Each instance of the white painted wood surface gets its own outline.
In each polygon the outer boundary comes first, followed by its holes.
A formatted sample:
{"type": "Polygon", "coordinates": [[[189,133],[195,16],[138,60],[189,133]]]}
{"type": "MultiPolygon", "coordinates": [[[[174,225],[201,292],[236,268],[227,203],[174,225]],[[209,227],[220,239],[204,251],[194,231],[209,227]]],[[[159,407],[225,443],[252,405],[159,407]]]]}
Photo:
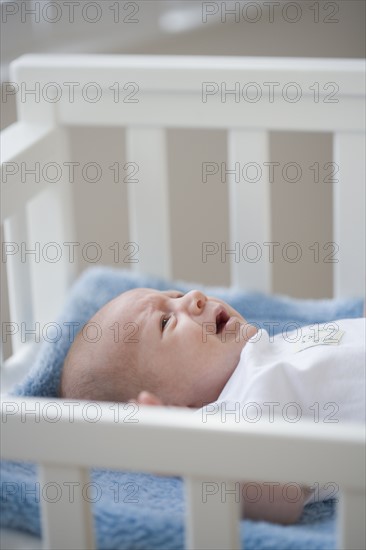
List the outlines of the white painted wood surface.
{"type": "Polygon", "coordinates": [[[63,304],[67,291],[75,277],[75,262],[69,261],[68,247],[63,243],[75,242],[74,233],[74,219],[71,182],[66,179],[65,163],[70,160],[68,151],[67,132],[63,128],[46,126],[35,126],[33,135],[29,123],[20,122],[3,131],[2,139],[5,144],[2,160],[2,218],[4,222],[5,245],[8,252],[3,258],[6,262],[8,271],[9,299],[12,322],[17,323],[18,330],[13,339],[14,345],[13,352],[19,350],[19,345],[27,341],[23,334],[28,330],[36,330],[33,340],[40,339],[43,331],[49,322],[53,321],[63,304]]]}
{"type": "Polygon", "coordinates": [[[230,214],[229,218],[230,230],[230,244],[229,248],[239,253],[227,255],[231,260],[231,284],[238,287],[242,286],[258,291],[270,293],[272,289],[272,264],[264,259],[266,247],[271,239],[270,185],[263,173],[263,168],[270,160],[269,154],[268,135],[266,131],[240,130],[232,130],[228,132],[228,165],[232,171],[237,166],[239,173],[228,174],[230,214]]]}
{"type": "MultiPolygon", "coordinates": [[[[243,119],[247,128],[275,131],[333,132],[337,130],[346,131],[364,131],[364,122],[359,114],[362,110],[362,100],[359,96],[355,97],[346,96],[342,98],[341,109],[339,104],[332,104],[324,111],[319,103],[314,103],[312,96],[305,96],[301,102],[294,104],[283,101],[273,104],[267,102],[259,103],[222,103],[220,95],[215,96],[205,104],[202,103],[200,90],[194,92],[174,92],[162,91],[158,93],[140,92],[138,109],[132,109],[128,103],[121,103],[117,109],[112,97],[106,91],[106,102],[87,103],[77,96],[74,103],[60,101],[59,110],[63,123],[72,126],[106,126],[117,127],[134,125],[171,128],[235,128],[239,129],[243,127],[243,119]]],[[[245,79],[245,75],[239,78],[245,79]]]]}
{"type": "Polygon", "coordinates": [[[33,306],[31,296],[31,288],[29,263],[22,261],[21,243],[27,246],[28,237],[27,216],[25,207],[19,208],[18,213],[6,219],[4,226],[4,241],[2,244],[3,250],[2,252],[3,256],[2,261],[6,261],[7,269],[9,306],[11,321],[6,324],[2,324],[2,340],[11,338],[12,352],[19,352],[24,344],[21,327],[23,322],[29,327],[34,318],[33,311],[33,306]]]}
{"type": "MultiPolygon", "coordinates": [[[[139,185],[128,184],[131,240],[141,249],[137,264],[131,266],[153,274],[170,277],[171,269],[168,179],[164,127],[224,128],[228,130],[228,151],[230,159],[258,157],[268,161],[267,131],[278,130],[336,132],[335,154],[341,164],[344,178],[358,181],[355,191],[361,199],[364,193],[362,144],[365,128],[364,112],[365,72],[362,60],[212,57],[160,56],[49,56],[29,55],[21,58],[12,64],[12,78],[27,90],[38,90],[40,101],[22,101],[22,93],[17,96],[20,123],[23,127],[8,129],[6,139],[13,146],[19,140],[19,150],[25,153],[28,146],[23,140],[30,140],[38,155],[50,158],[50,151],[44,153],[44,145],[52,147],[55,137],[39,127],[53,128],[57,124],[127,126],[127,159],[139,165],[139,185]],[[355,149],[344,141],[351,135],[360,142],[355,149]],[[257,88],[261,91],[258,101],[247,100],[257,88]],[[299,102],[290,100],[295,90],[300,90],[299,102]],[[246,143],[245,133],[257,138],[246,143]],[[52,92],[58,94],[57,101],[51,101],[52,92]],[[35,124],[33,137],[29,124],[35,124]],[[151,211],[150,204],[154,204],[156,216],[151,211]],[[252,83],[252,88],[245,88],[244,83],[252,83]],[[25,128],[25,137],[18,138],[25,128]]],[[[233,213],[230,223],[231,238],[249,240],[250,226],[255,227],[263,242],[270,240],[269,189],[264,185],[230,190],[230,202],[233,213]],[[250,197],[254,201],[258,216],[248,206],[250,197]]],[[[344,185],[335,204],[335,219],[338,226],[335,241],[342,243],[342,262],[335,266],[335,296],[364,294],[364,258],[353,253],[354,247],[344,245],[349,242],[350,225],[347,220],[349,207],[340,215],[339,203],[344,203],[344,185]]],[[[232,283],[244,282],[254,290],[271,291],[271,264],[259,263],[232,262],[232,283]]],[[[353,219],[352,235],[357,235],[358,251],[363,247],[364,213],[358,205],[359,212],[353,219]]],[[[15,208],[17,191],[12,202],[9,191],[10,212],[15,208]]]]}
{"type": "Polygon", "coordinates": [[[128,201],[130,246],[129,252],[133,251],[133,260],[138,260],[131,266],[135,270],[153,275],[172,278],[170,225],[169,190],[166,136],[164,129],[135,126],[126,128],[126,158],[130,175],[127,185],[128,201]]]}
{"type": "Polygon", "coordinates": [[[207,419],[202,419],[200,414],[188,410],[172,407],[140,407],[127,404],[76,401],[64,405],[61,400],[41,398],[18,398],[8,397],[1,402],[4,421],[2,457],[12,459],[22,453],[24,460],[63,464],[67,466],[94,467],[140,471],[147,467],[151,471],[175,475],[181,473],[204,478],[227,478],[227,446],[231,448],[229,478],[260,480],[268,478],[278,481],[298,480],[305,483],[317,481],[322,484],[336,478],[339,485],[357,491],[364,482],[360,473],[363,469],[365,456],[364,426],[348,424],[313,423],[310,419],[301,419],[301,425],[285,422],[281,417],[274,422],[239,423],[229,414],[222,423],[220,415],[207,415],[207,419]],[[257,456],[273,456],[276,460],[263,462],[256,460],[257,456]],[[344,465],[347,460],[352,461],[352,468],[345,470],[344,465]],[[161,453],[168,440],[170,453],[161,453]],[[67,437],[68,445],[61,446],[57,443],[67,437]],[[189,447],[196,450],[187,457],[185,450],[189,447]],[[55,422],[48,421],[57,415],[61,419],[55,422]],[[317,456],[317,461],[309,461],[308,456],[317,456]],[[218,444],[216,436],[222,437],[222,445],[218,444]],[[288,457],[283,461],[276,459],[281,456],[288,457]],[[16,430],[17,437],[12,436],[12,429],[16,430]],[[253,453],[245,452],[249,445],[253,453]]]}
{"type": "MultiPolygon", "coordinates": [[[[201,88],[202,81],[225,81],[238,76],[242,78],[244,73],[248,78],[245,82],[255,81],[262,76],[268,81],[279,82],[298,82],[310,97],[314,95],[313,90],[307,89],[307,85],[315,80],[327,82],[333,81],[338,83],[342,95],[359,96],[365,91],[365,83],[363,78],[364,64],[362,59],[263,57],[213,56],[117,55],[77,55],[73,54],[51,55],[30,54],[20,57],[12,63],[12,78],[29,83],[36,80],[42,84],[50,82],[71,82],[70,76],[74,77],[81,87],[87,83],[98,81],[102,87],[107,88],[111,82],[124,82],[134,76],[142,88],[155,91],[164,89],[168,91],[193,91],[201,88]]],[[[321,90],[322,95],[329,95],[330,89],[321,90]]]]}
{"type": "MultiPolygon", "coordinates": [[[[127,159],[139,165],[139,185],[128,184],[131,241],[139,246],[138,263],[131,266],[155,275],[171,277],[171,248],[169,226],[169,202],[165,127],[223,128],[228,130],[228,151],[230,159],[260,157],[266,161],[268,157],[267,133],[272,130],[285,130],[337,132],[335,152],[345,176],[359,181],[355,190],[361,199],[365,191],[362,176],[353,177],[363,171],[362,141],[365,130],[364,110],[365,70],[363,60],[263,58],[164,56],[85,56],[73,55],[51,56],[29,55],[18,59],[12,66],[12,78],[27,90],[37,90],[40,101],[23,101],[21,92],[17,97],[21,127],[8,129],[7,139],[12,149],[19,136],[21,145],[18,149],[24,155],[31,144],[34,153],[48,159],[52,155],[47,149],[55,144],[54,128],[60,125],[127,126],[127,159]],[[251,91],[242,83],[252,83],[251,92],[260,89],[258,101],[247,100],[251,91]],[[356,149],[345,145],[345,135],[360,139],[356,149]],[[290,100],[295,90],[300,90],[299,101],[290,100]],[[20,137],[23,127],[27,130],[25,138],[20,137]],[[244,134],[256,138],[247,142],[244,134]],[[52,92],[57,94],[57,100],[51,101],[52,92]],[[155,217],[150,207],[154,203],[155,217]],[[34,123],[34,137],[30,128],[34,123]],[[356,157],[354,164],[348,159],[356,157]]],[[[231,239],[243,239],[248,242],[252,227],[257,229],[254,241],[270,242],[269,188],[264,184],[238,189],[230,188],[230,203],[233,214],[230,223],[231,239]],[[249,209],[250,198],[256,208],[249,209]]],[[[335,266],[335,296],[364,295],[364,258],[354,254],[350,239],[349,208],[341,215],[338,205],[344,200],[342,189],[335,205],[335,220],[339,225],[335,240],[342,243],[342,263],[335,266]]],[[[237,284],[245,282],[247,289],[271,291],[271,264],[232,261],[232,283],[237,284]]],[[[359,205],[357,216],[353,217],[352,233],[357,236],[358,251],[364,244],[364,213],[359,205]]],[[[14,210],[19,192],[18,188],[14,193],[7,191],[10,213],[14,210]]]]}
{"type": "Polygon", "coordinates": [[[86,550],[94,550],[95,546],[93,522],[90,503],[95,497],[92,492],[93,487],[89,478],[88,473],[85,469],[74,467],[64,467],[58,464],[42,464],[40,468],[40,474],[39,478],[41,498],[43,544],[45,549],[54,550],[86,550]]]}
{"type": "Polygon", "coordinates": [[[189,550],[206,550],[207,548],[215,550],[238,550],[241,548],[239,527],[240,513],[240,502],[231,495],[224,498],[223,494],[222,487],[228,487],[230,483],[226,480],[216,480],[191,477],[185,477],[186,499],[186,548],[189,550]],[[215,528],[216,525],[220,525],[220,530],[215,528]]]}
{"type": "MultiPolygon", "coordinates": [[[[1,457],[12,461],[19,457],[26,461],[39,462],[59,468],[53,472],[59,481],[67,480],[68,468],[75,468],[73,475],[79,470],[91,467],[137,471],[147,471],[169,475],[181,475],[190,479],[188,489],[195,511],[203,506],[199,485],[200,481],[237,480],[314,484],[336,483],[344,493],[347,511],[341,510],[339,548],[363,548],[366,543],[360,513],[365,504],[365,443],[363,426],[314,423],[310,419],[301,421],[301,425],[286,422],[280,417],[273,422],[236,423],[232,415],[228,415],[223,424],[219,415],[209,415],[205,422],[201,415],[188,410],[156,407],[140,407],[122,404],[77,402],[65,404],[61,400],[18,398],[8,397],[1,401],[2,416],[1,457]],[[230,448],[230,471],[227,470],[227,456],[230,448]],[[192,448],[196,451],[187,455],[186,448],[192,448]],[[262,462],[257,457],[273,457],[262,462]],[[162,452],[169,441],[169,452],[162,452]],[[49,421],[57,416],[58,422],[49,421]],[[59,445],[66,440],[68,445],[59,445]],[[309,461],[309,456],[318,457],[309,461]]],[[[219,513],[217,504],[209,504],[215,512],[215,521],[208,536],[210,542],[217,536],[226,549],[236,542],[232,529],[233,515],[219,513]]],[[[188,541],[192,548],[203,548],[203,530],[197,527],[197,522],[189,519],[188,541]]],[[[59,517],[59,522],[50,524],[49,528],[57,532],[64,519],[59,517]]],[[[231,512],[236,518],[237,508],[231,503],[231,512]]],[[[77,541],[83,535],[76,532],[77,541]]]]}
{"type": "Polygon", "coordinates": [[[365,470],[361,476],[360,483],[358,489],[353,491],[347,488],[341,493],[337,511],[338,548],[341,550],[360,550],[366,547],[366,530],[365,519],[366,515],[365,494],[365,470]]]}
{"type": "MultiPolygon", "coordinates": [[[[334,295],[338,297],[365,296],[366,235],[365,231],[366,209],[366,170],[365,155],[366,147],[365,134],[360,132],[337,132],[334,136],[334,161],[339,170],[334,177],[339,180],[333,184],[333,191],[334,207],[333,211],[334,227],[334,242],[340,248],[337,254],[338,262],[334,264],[334,295]]],[[[365,111],[361,110],[359,114],[365,118],[365,111]]]]}
{"type": "Polygon", "coordinates": [[[26,167],[35,167],[35,163],[39,162],[40,166],[45,164],[50,159],[57,143],[59,131],[47,125],[33,125],[21,122],[17,122],[1,132],[1,178],[2,186],[1,191],[2,195],[1,218],[2,222],[18,212],[20,208],[25,207],[31,199],[47,188],[47,182],[40,178],[38,182],[32,181],[30,177],[26,177],[25,172],[26,167]],[[22,174],[25,175],[25,181],[22,181],[22,174]],[[22,173],[22,162],[25,168],[22,173]]]}

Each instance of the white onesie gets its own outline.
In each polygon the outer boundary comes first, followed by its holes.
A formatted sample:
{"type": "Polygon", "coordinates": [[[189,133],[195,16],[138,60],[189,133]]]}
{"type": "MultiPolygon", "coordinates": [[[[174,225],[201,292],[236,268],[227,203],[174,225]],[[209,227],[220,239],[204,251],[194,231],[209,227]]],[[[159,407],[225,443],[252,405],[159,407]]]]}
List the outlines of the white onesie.
{"type": "Polygon", "coordinates": [[[315,324],[285,332],[272,336],[263,328],[250,339],[242,350],[239,363],[218,398],[217,403],[241,403],[240,418],[252,423],[274,414],[281,415],[287,422],[297,422],[304,417],[310,417],[316,422],[341,422],[346,421],[365,422],[365,318],[340,320],[324,324],[315,324]]]}
{"type": "MultiPolygon", "coordinates": [[[[216,402],[201,409],[202,413],[212,414],[214,406],[222,414],[235,415],[236,421],[253,423],[262,420],[275,421],[277,414],[289,422],[301,422],[301,418],[309,418],[317,422],[365,422],[365,339],[366,331],[365,318],[359,319],[345,319],[323,324],[315,324],[300,328],[289,327],[289,333],[284,332],[274,336],[262,329],[246,343],[242,351],[238,365],[223,389],[216,402]]],[[[322,490],[320,499],[328,498],[322,490]]]]}

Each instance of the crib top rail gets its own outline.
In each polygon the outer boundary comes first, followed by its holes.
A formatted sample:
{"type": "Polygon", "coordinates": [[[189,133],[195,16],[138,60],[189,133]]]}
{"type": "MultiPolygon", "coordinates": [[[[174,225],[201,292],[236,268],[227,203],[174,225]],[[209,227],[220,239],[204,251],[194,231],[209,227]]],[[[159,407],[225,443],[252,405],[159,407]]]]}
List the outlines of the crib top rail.
{"type": "Polygon", "coordinates": [[[281,415],[275,416],[273,422],[266,421],[265,416],[257,423],[239,421],[231,412],[223,413],[209,408],[198,412],[172,407],[147,407],[130,404],[78,401],[65,403],[60,399],[4,397],[1,402],[2,424],[1,458],[12,460],[22,456],[24,460],[36,462],[138,471],[151,471],[164,474],[202,476],[227,479],[227,452],[230,451],[230,478],[239,480],[244,476],[250,480],[296,481],[306,483],[335,481],[342,487],[362,491],[365,486],[365,461],[364,426],[355,424],[318,423],[309,418],[302,418],[296,423],[285,421],[281,415]],[[352,469],[343,468],[352,456],[352,469]],[[169,441],[169,453],[162,453],[167,441],[169,441]],[[60,446],[58,441],[67,441],[67,445],[60,446]]]}
{"type": "Polygon", "coordinates": [[[136,125],[165,127],[238,128],[242,127],[281,130],[326,131],[345,130],[364,131],[365,125],[364,119],[354,107],[355,101],[360,103],[360,110],[365,92],[365,69],[362,59],[330,59],[250,57],[99,55],[25,55],[11,64],[10,73],[16,91],[19,120],[35,122],[57,120],[59,124],[76,125],[136,125]],[[35,105],[27,89],[39,94],[39,104],[35,105]],[[279,103],[274,106],[275,98],[283,98],[279,103]]]}
{"type": "MultiPolygon", "coordinates": [[[[126,76],[135,76],[143,89],[147,91],[159,90],[185,92],[201,91],[202,81],[209,80],[220,82],[225,79],[238,78],[244,84],[262,76],[270,82],[272,77],[277,82],[295,82],[306,85],[312,78],[316,80],[320,78],[325,82],[336,81],[342,95],[358,96],[365,93],[365,67],[363,59],[292,58],[284,57],[226,57],[215,56],[111,55],[100,54],[90,55],[43,55],[31,54],[20,57],[11,64],[11,75],[16,83],[18,75],[23,74],[31,77],[37,75],[51,83],[53,77],[57,77],[56,82],[67,84],[62,80],[63,76],[75,75],[78,83],[95,81],[97,74],[100,85],[109,84],[112,77],[117,83],[126,76]]],[[[313,90],[304,88],[304,93],[314,95],[313,90]]]]}

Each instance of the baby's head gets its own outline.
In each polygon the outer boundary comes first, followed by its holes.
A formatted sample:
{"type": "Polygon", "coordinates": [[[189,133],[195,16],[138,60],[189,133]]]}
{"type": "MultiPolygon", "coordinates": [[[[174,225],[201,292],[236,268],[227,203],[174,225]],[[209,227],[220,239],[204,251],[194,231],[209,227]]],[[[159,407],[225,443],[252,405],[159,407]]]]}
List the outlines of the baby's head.
{"type": "Polygon", "coordinates": [[[218,298],[208,297],[199,291],[193,290],[184,295],[177,291],[159,291],[143,288],[137,288],[121,294],[98,311],[75,339],[65,360],[60,385],[60,396],[66,398],[125,402],[138,396],[141,391],[146,390],[155,396],[163,404],[198,408],[216,399],[237,366],[243,346],[258,330],[250,324],[233,308],[218,298]]]}

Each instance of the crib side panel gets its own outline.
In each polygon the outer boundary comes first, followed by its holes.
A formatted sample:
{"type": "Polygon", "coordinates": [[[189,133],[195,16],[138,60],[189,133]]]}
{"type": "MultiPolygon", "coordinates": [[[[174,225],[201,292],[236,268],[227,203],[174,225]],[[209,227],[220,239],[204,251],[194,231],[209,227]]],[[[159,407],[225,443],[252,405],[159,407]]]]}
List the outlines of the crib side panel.
{"type": "MultiPolygon", "coordinates": [[[[1,402],[3,422],[1,434],[2,441],[1,450],[2,458],[12,460],[19,459],[45,464],[44,482],[55,481],[63,487],[64,482],[85,482],[83,471],[91,467],[160,473],[164,475],[180,475],[187,478],[188,496],[193,509],[188,513],[188,541],[204,548],[205,540],[229,543],[228,548],[237,545],[235,524],[238,512],[237,501],[229,492],[232,488],[232,481],[264,481],[306,484],[326,484],[331,480],[342,494],[339,516],[341,548],[363,548],[365,544],[362,515],[365,505],[365,459],[364,430],[361,425],[314,424],[310,419],[303,419],[300,431],[298,425],[286,422],[279,416],[274,423],[237,424],[232,416],[226,418],[226,424],[217,416],[213,416],[205,423],[190,411],[172,408],[168,411],[158,407],[140,407],[134,422],[116,422],[116,408],[108,403],[98,403],[99,421],[91,424],[85,417],[84,408],[88,402],[75,403],[71,413],[70,404],[57,403],[58,422],[50,422],[48,416],[49,400],[39,398],[35,404],[32,399],[13,398],[1,402]],[[206,536],[196,517],[192,519],[192,514],[202,514],[204,525],[208,525],[208,508],[215,515],[209,532],[206,536]],[[276,456],[276,460],[259,461],[258,456],[276,456]],[[227,451],[230,447],[230,472],[227,471],[227,451]],[[187,448],[195,449],[187,461],[187,448]],[[308,460],[308,456],[316,456],[318,460],[308,460]],[[344,468],[345,463],[352,464],[351,468],[344,468]],[[59,445],[67,439],[69,445],[59,445]],[[228,506],[228,510],[223,511],[224,504],[228,506]]],[[[88,512],[79,501],[75,514],[83,515],[88,524],[88,512]]],[[[54,542],[58,540],[57,530],[61,524],[52,521],[49,525],[54,532],[51,537],[54,542]]],[[[89,529],[87,524],[80,536],[87,540],[89,529]]]]}
{"type": "MultiPolygon", "coordinates": [[[[228,151],[231,165],[236,160],[254,162],[256,157],[265,163],[269,157],[267,133],[271,130],[283,130],[337,132],[341,135],[364,132],[365,122],[359,114],[363,107],[364,68],[358,60],[296,60],[276,58],[224,58],[212,58],[141,56],[79,56],[45,57],[33,55],[21,58],[13,66],[13,79],[47,92],[50,81],[56,82],[59,95],[56,103],[27,101],[18,104],[20,119],[27,124],[47,124],[125,126],[127,130],[127,160],[139,165],[138,183],[130,185],[128,191],[131,244],[139,247],[138,260],[132,267],[153,274],[171,277],[171,253],[167,157],[164,130],[170,127],[223,128],[228,130],[228,151]],[[244,91],[239,85],[244,82],[252,82],[271,95],[268,101],[244,101],[244,91]],[[284,101],[288,86],[295,77],[302,99],[284,101]],[[99,101],[86,100],[88,85],[95,80],[98,73],[99,101]],[[134,98],[126,100],[124,88],[115,86],[120,81],[133,87],[134,98]],[[67,83],[73,82],[77,76],[77,86],[71,90],[67,83]],[[329,99],[330,91],[337,92],[336,100],[329,99]],[[333,82],[333,88],[319,85],[325,82],[333,82]],[[276,86],[270,87],[270,82],[276,82],[276,86]]],[[[241,243],[257,243],[257,251],[263,251],[271,241],[270,198],[268,183],[263,180],[257,185],[235,187],[231,176],[230,195],[230,221],[231,247],[241,243]],[[249,208],[250,201],[256,208],[249,208]]],[[[348,263],[348,258],[354,257],[355,246],[344,232],[343,214],[335,217],[336,225],[342,224],[342,249],[348,248],[342,266],[336,266],[336,295],[349,295],[351,286],[354,294],[363,293],[363,275],[359,260],[348,263]],[[346,282],[344,275],[346,269],[354,273],[353,279],[346,282]]],[[[236,261],[236,254],[231,254],[232,282],[254,290],[272,291],[272,263],[257,261],[236,261]]],[[[352,219],[358,236],[364,231],[364,221],[361,214],[352,219]]],[[[351,146],[346,153],[361,157],[351,146]]],[[[257,252],[253,244],[250,252],[257,252]]]]}
{"type": "MultiPolygon", "coordinates": [[[[244,59],[214,60],[187,58],[174,59],[122,57],[115,60],[108,58],[103,66],[98,58],[89,58],[86,65],[76,58],[61,61],[53,67],[49,62],[39,66],[40,82],[45,82],[46,68],[61,83],[69,78],[68,73],[77,71],[79,86],[73,102],[61,97],[58,107],[58,115],[63,122],[70,125],[88,125],[125,126],[131,129],[130,145],[127,149],[128,159],[134,163],[132,151],[140,149],[141,172],[145,169],[158,184],[152,184],[148,194],[142,185],[130,189],[129,196],[131,233],[141,249],[138,264],[131,266],[151,273],[169,277],[172,251],[169,239],[169,217],[166,146],[158,139],[144,147],[144,142],[148,130],[168,128],[220,128],[228,130],[228,147],[230,166],[239,159],[241,166],[261,158],[260,165],[269,160],[268,138],[264,136],[270,131],[332,132],[338,135],[363,134],[365,130],[364,118],[360,115],[364,108],[364,67],[356,60],[328,60],[244,59]],[[85,101],[81,91],[90,81],[93,64],[98,71],[101,100],[95,103],[85,101]],[[122,99],[121,90],[111,89],[111,83],[118,81],[117,74],[120,81],[127,82],[133,73],[136,88],[133,105],[122,99]],[[269,96],[268,101],[246,100],[241,83],[250,82],[269,96]],[[146,206],[153,196],[158,211],[154,224],[149,223],[152,213],[146,206]],[[247,142],[243,135],[254,136],[262,133],[262,138],[247,142]],[[294,88],[300,96],[293,99],[294,88]],[[147,227],[140,223],[145,220],[147,227]]],[[[260,182],[236,187],[232,185],[234,178],[229,176],[230,231],[231,241],[228,245],[229,250],[242,243],[253,243],[246,261],[237,261],[235,252],[231,254],[232,283],[253,290],[272,291],[272,262],[256,261],[255,252],[267,256],[272,247],[270,209],[270,189],[264,176],[260,182]]],[[[335,297],[364,294],[364,270],[359,266],[362,261],[355,253],[356,247],[345,231],[344,215],[335,204],[334,229],[334,242],[345,252],[335,264],[335,297]]],[[[361,214],[352,219],[356,235],[363,235],[364,219],[361,214]]],[[[362,163],[363,156],[357,148],[349,147],[347,153],[349,159],[358,156],[352,166],[362,163]]],[[[342,159],[344,175],[352,174],[342,159]]],[[[357,239],[357,250],[363,250],[361,239],[357,239]]]]}
{"type": "Polygon", "coordinates": [[[19,351],[23,344],[21,333],[22,323],[30,326],[33,320],[33,308],[32,291],[30,279],[30,263],[23,260],[22,253],[28,247],[27,243],[28,237],[27,206],[34,195],[46,187],[40,182],[25,182],[25,176],[22,172],[23,167],[34,167],[40,151],[46,149],[51,133],[49,126],[36,126],[18,122],[1,132],[1,193],[2,197],[1,206],[1,219],[3,224],[4,238],[2,245],[2,262],[5,268],[5,275],[7,279],[8,294],[9,316],[2,317],[4,321],[2,343],[8,345],[10,339],[10,351],[19,351]]]}
{"type": "Polygon", "coordinates": [[[64,301],[66,293],[75,275],[75,262],[70,261],[65,244],[74,242],[74,221],[71,183],[65,177],[65,162],[69,160],[67,130],[49,125],[32,125],[26,122],[20,121],[3,132],[2,139],[6,143],[2,157],[2,220],[4,225],[3,262],[5,263],[9,293],[9,304],[10,316],[7,332],[11,336],[13,353],[19,350],[25,342],[39,343],[45,328],[54,318],[64,301]]]}

